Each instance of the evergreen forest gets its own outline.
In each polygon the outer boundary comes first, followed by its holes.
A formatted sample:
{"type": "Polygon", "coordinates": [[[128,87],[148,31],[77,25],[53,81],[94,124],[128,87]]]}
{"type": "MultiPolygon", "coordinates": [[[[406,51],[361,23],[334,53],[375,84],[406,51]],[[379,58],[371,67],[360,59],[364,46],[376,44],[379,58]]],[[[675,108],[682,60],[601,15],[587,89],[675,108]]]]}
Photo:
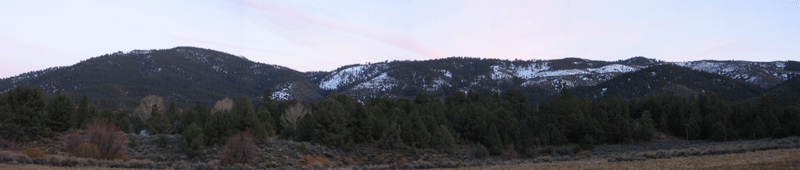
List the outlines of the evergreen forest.
{"type": "Polygon", "coordinates": [[[535,154],[536,147],[547,146],[571,145],[588,150],[599,144],[633,143],[652,140],[656,134],[665,134],[692,140],[707,140],[722,141],[744,139],[777,138],[800,135],[800,108],[781,102],[774,96],[765,94],[752,101],[729,104],[715,95],[698,94],[685,97],[669,91],[660,91],[642,98],[626,99],[620,96],[592,99],[576,96],[571,89],[565,89],[549,101],[531,102],[520,90],[508,89],[501,93],[472,92],[458,92],[441,97],[420,93],[413,99],[374,98],[367,101],[360,101],[343,94],[334,94],[318,101],[303,103],[294,100],[275,102],[270,99],[271,92],[266,90],[260,103],[253,103],[247,98],[219,100],[213,107],[200,104],[190,108],[177,108],[174,103],[167,105],[157,96],[145,98],[135,111],[101,109],[89,105],[91,98],[83,97],[77,102],[69,94],[59,93],[48,102],[43,96],[42,90],[27,86],[19,86],[0,95],[0,138],[15,141],[31,141],[50,137],[70,129],[84,129],[94,121],[112,122],[123,131],[130,133],[146,132],[151,135],[170,134],[182,134],[181,151],[191,157],[198,157],[204,147],[224,145],[228,138],[240,131],[248,131],[258,144],[264,144],[274,137],[298,141],[308,141],[351,151],[363,144],[373,144],[386,149],[432,149],[448,152],[458,143],[474,143],[487,148],[490,155],[499,155],[508,149],[524,155],[535,154]]]}

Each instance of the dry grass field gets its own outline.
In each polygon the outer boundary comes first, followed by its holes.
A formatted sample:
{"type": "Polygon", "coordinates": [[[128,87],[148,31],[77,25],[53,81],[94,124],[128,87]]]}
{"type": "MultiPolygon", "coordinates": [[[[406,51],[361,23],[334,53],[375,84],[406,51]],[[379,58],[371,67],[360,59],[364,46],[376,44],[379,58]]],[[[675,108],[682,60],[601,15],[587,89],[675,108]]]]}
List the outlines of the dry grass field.
{"type": "MultiPolygon", "coordinates": [[[[750,152],[734,154],[681,157],[662,159],[649,159],[641,161],[613,162],[609,162],[604,159],[594,159],[574,161],[553,162],[530,164],[524,164],[508,166],[493,166],[479,167],[453,168],[460,170],[476,170],[480,169],[501,170],[532,169],[555,169],[559,170],[576,169],[707,169],[726,170],[749,169],[800,169],[800,149],[796,148],[794,149],[786,149],[750,152]]],[[[66,167],[48,166],[29,164],[14,165],[6,164],[0,164],[0,169],[39,170],[67,170],[90,169],[125,169],[123,168],[83,167],[66,167]]]]}
{"type": "MultiPolygon", "coordinates": [[[[129,161],[117,160],[112,161],[70,157],[53,149],[62,147],[49,145],[17,146],[10,150],[0,150],[0,169],[112,169],[135,168],[178,169],[302,169],[306,168],[317,169],[426,169],[430,168],[479,169],[722,169],[726,170],[737,169],[800,169],[800,137],[789,137],[778,139],[743,140],[721,142],[701,141],[655,141],[642,143],[628,144],[601,145],[592,150],[573,153],[569,146],[539,148],[539,157],[507,160],[497,157],[474,159],[469,155],[471,147],[464,145],[453,155],[444,155],[425,153],[414,159],[413,156],[366,148],[362,152],[347,154],[325,150],[326,147],[314,145],[303,155],[293,149],[300,143],[280,140],[272,141],[270,147],[265,147],[262,153],[266,153],[259,165],[236,166],[220,166],[212,159],[196,162],[192,162],[179,159],[154,161],[152,156],[171,157],[180,153],[165,152],[143,154],[132,152],[138,157],[129,161]],[[390,162],[365,163],[366,159],[387,160],[390,162]],[[289,162],[287,165],[275,162],[289,162]],[[323,156],[329,152],[333,156],[323,156]],[[38,149],[39,147],[52,149],[38,149]],[[298,158],[291,158],[294,154],[298,158]]],[[[160,149],[143,149],[141,144],[137,151],[151,151],[160,149]]],[[[209,149],[209,153],[214,153],[219,150],[209,149]]],[[[152,143],[146,146],[153,148],[152,143]]],[[[52,144],[58,142],[43,142],[52,144]]]]}
{"type": "Polygon", "coordinates": [[[748,152],[735,154],[715,155],[684,157],[677,157],[665,159],[649,159],[641,161],[615,162],[609,162],[604,159],[594,159],[575,161],[554,162],[530,164],[524,164],[509,166],[493,166],[481,167],[453,168],[461,170],[485,169],[500,170],[533,169],[600,169],[713,169],[726,170],[749,169],[800,169],[800,149],[797,148],[793,149],[788,149],[748,152]]]}
{"type": "Polygon", "coordinates": [[[4,164],[0,164],[0,169],[7,170],[5,169],[14,170],[88,170],[122,170],[129,170],[127,169],[123,168],[119,168],[97,167],[74,167],[52,166],[48,166],[32,164],[24,164],[16,165],[4,164]]]}

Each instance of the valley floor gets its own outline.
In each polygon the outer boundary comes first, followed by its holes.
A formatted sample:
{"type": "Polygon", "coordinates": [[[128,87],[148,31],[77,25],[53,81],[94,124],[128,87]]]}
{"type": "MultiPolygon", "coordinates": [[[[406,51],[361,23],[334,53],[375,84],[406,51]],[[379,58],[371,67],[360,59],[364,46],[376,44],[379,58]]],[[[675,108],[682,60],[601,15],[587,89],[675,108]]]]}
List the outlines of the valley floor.
{"type": "Polygon", "coordinates": [[[471,167],[465,168],[452,168],[455,169],[467,170],[478,169],[506,169],[510,170],[519,169],[710,169],[725,170],[748,169],[800,169],[800,149],[796,148],[792,149],[786,149],[759,151],[719,155],[694,156],[686,157],[677,157],[665,159],[650,159],[638,161],[614,162],[610,162],[605,159],[593,159],[573,161],[555,162],[528,164],[497,166],[471,167]]]}
{"type": "MultiPolygon", "coordinates": [[[[180,153],[176,142],[164,148],[155,147],[155,136],[128,135],[140,144],[128,150],[131,161],[98,161],[89,159],[68,157],[66,153],[58,149],[64,147],[60,136],[31,143],[23,143],[7,146],[0,151],[0,169],[108,169],[116,167],[167,169],[307,169],[418,169],[441,168],[472,169],[727,169],[800,169],[800,138],[795,136],[777,139],[742,140],[722,142],[702,141],[686,141],[675,138],[661,138],[648,142],[628,144],[600,145],[588,152],[562,154],[564,150],[571,150],[569,146],[540,148],[537,158],[505,160],[500,156],[481,159],[477,159],[469,154],[474,146],[467,144],[458,145],[454,152],[446,154],[427,149],[418,151],[417,154],[410,154],[408,150],[380,150],[374,145],[361,145],[353,152],[344,152],[337,148],[330,148],[317,144],[276,139],[260,149],[261,159],[257,165],[220,167],[216,156],[220,147],[207,148],[205,156],[190,160],[180,153]],[[19,153],[21,149],[41,146],[46,153],[45,158],[31,159],[19,153]],[[300,151],[300,145],[307,145],[305,151],[300,151]]],[[[171,141],[178,141],[179,137],[175,135],[167,138],[171,141]]]]}
{"type": "MultiPolygon", "coordinates": [[[[665,159],[649,159],[641,161],[613,162],[609,162],[605,159],[592,159],[572,161],[520,164],[516,165],[490,166],[458,168],[451,168],[454,169],[466,170],[479,169],[506,169],[510,170],[519,169],[712,169],[725,170],[748,169],[800,169],[800,149],[795,148],[793,149],[786,149],[759,151],[719,155],[714,155],[683,157],[677,157],[665,159]]],[[[0,164],[0,169],[39,170],[55,169],[64,170],[91,169],[124,169],[122,168],[80,167],[62,167],[25,164],[18,165],[0,164]]]]}

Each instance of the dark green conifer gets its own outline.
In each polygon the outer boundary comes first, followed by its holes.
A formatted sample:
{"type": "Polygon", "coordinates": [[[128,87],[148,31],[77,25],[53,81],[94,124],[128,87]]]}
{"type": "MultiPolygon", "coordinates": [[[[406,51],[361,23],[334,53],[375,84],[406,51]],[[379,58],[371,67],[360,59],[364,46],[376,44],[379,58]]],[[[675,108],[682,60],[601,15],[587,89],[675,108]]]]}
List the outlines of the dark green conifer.
{"type": "Polygon", "coordinates": [[[71,98],[67,95],[59,92],[52,100],[47,106],[48,114],[47,126],[51,128],[53,131],[60,132],[67,131],[70,127],[70,117],[75,113],[75,109],[74,104],[71,98]]]}
{"type": "Polygon", "coordinates": [[[183,131],[181,145],[180,150],[190,158],[194,158],[199,157],[203,155],[203,149],[205,145],[204,139],[205,137],[202,130],[200,126],[195,122],[190,125],[183,131]]]}

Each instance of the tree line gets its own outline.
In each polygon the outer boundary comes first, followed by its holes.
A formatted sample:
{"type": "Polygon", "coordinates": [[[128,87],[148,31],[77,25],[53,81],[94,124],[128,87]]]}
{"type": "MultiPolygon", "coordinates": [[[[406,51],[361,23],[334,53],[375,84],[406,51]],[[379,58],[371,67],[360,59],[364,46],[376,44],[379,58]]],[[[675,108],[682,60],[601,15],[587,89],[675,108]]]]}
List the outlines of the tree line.
{"type": "Polygon", "coordinates": [[[34,140],[72,129],[83,129],[94,120],[110,121],[125,132],[138,132],[144,130],[153,135],[170,134],[182,134],[181,151],[192,157],[202,156],[202,148],[223,145],[237,132],[248,131],[257,144],[267,144],[271,137],[314,142],[351,151],[361,144],[370,143],[386,149],[428,148],[447,152],[452,151],[456,143],[474,143],[487,148],[490,154],[497,155],[509,150],[526,155],[534,155],[538,147],[553,145],[574,145],[582,149],[590,149],[599,144],[631,143],[651,140],[658,132],[692,140],[713,140],[720,141],[742,139],[775,138],[800,134],[800,108],[780,103],[774,96],[764,95],[754,102],[729,105],[714,95],[700,94],[684,97],[671,92],[658,92],[639,99],[626,100],[619,96],[594,99],[575,96],[570,89],[562,90],[558,96],[549,101],[533,103],[519,90],[509,89],[502,93],[456,92],[447,96],[436,96],[420,93],[413,99],[376,98],[366,101],[360,101],[343,94],[333,94],[319,101],[307,103],[292,101],[273,102],[270,98],[272,92],[266,91],[261,102],[254,105],[248,98],[219,100],[213,107],[199,105],[181,110],[174,105],[164,106],[157,97],[143,100],[134,112],[103,110],[88,105],[88,99],[83,97],[76,108],[68,95],[60,93],[48,102],[42,97],[42,90],[21,86],[0,95],[0,138],[21,141],[34,140]]]}

